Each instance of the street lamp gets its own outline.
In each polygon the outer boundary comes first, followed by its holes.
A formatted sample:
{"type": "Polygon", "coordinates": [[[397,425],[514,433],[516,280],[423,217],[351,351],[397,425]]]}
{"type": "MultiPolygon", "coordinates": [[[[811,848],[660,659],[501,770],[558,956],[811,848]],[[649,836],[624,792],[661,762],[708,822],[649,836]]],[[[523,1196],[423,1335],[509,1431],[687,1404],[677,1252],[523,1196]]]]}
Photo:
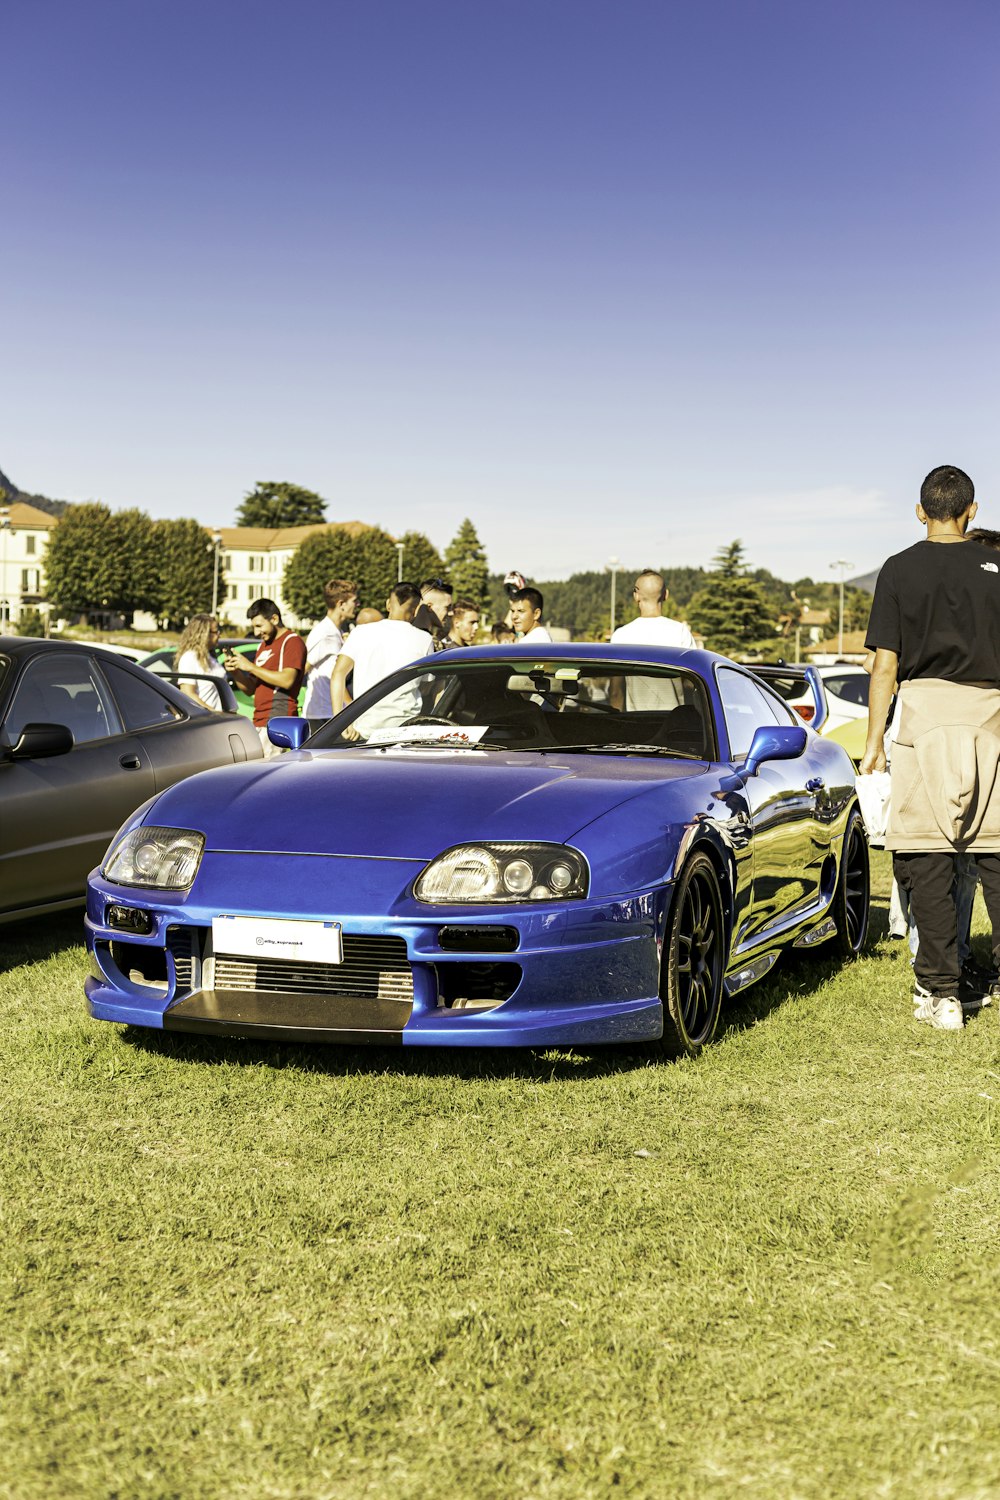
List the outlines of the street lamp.
{"type": "Polygon", "coordinates": [[[10,602],[7,590],[7,565],[8,533],[12,528],[9,506],[4,505],[0,507],[0,530],[3,536],[2,561],[0,568],[0,628],[4,627],[10,623],[10,602]]]}
{"type": "Polygon", "coordinates": [[[844,594],[845,574],[854,568],[854,564],[841,559],[829,565],[832,570],[840,570],[839,583],[839,618],[838,641],[838,656],[843,657],[844,615],[844,594]]]}
{"type": "Polygon", "coordinates": [[[405,546],[405,542],[399,541],[394,544],[397,551],[398,562],[397,565],[397,582],[403,581],[403,561],[405,546]]]}
{"type": "Polygon", "coordinates": [[[220,549],[222,542],[222,537],[220,531],[214,531],[212,539],[214,551],[213,582],[212,611],[213,617],[217,616],[220,549]]]}
{"type": "Polygon", "coordinates": [[[610,633],[614,634],[616,617],[616,574],[621,565],[618,556],[611,556],[609,560],[611,575],[610,602],[610,633]]]}

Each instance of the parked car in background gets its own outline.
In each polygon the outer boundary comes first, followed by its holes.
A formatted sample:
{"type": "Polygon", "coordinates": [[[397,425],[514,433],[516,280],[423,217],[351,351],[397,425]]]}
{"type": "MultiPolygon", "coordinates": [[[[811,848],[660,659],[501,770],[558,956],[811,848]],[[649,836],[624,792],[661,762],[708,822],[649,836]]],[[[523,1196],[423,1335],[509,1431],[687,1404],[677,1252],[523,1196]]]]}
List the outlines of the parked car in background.
{"type": "Polygon", "coordinates": [[[139,663],[147,653],[145,648],[138,648],[110,642],[95,642],[94,644],[100,645],[101,650],[109,652],[115,655],[119,655],[135,663],[139,663]]]}
{"type": "Polygon", "coordinates": [[[88,871],[102,856],[116,829],[137,807],[189,775],[214,766],[262,758],[259,739],[251,725],[234,711],[234,700],[228,695],[229,712],[209,713],[170,684],[100,646],[23,637],[0,637],[0,922],[70,906],[82,900],[88,871]]]}
{"type": "Polygon", "coordinates": [[[761,672],[799,715],[820,733],[842,745],[857,764],[862,759],[867,733],[870,676],[859,664],[843,663],[823,667],[780,665],[752,670],[761,672]]]}
{"type": "MultiPolygon", "coordinates": [[[[158,648],[140,658],[139,665],[161,676],[170,678],[173,674],[177,650],[176,646],[158,648]]],[[[219,640],[217,654],[221,658],[228,651],[253,658],[260,644],[256,638],[239,637],[219,640]]],[[[253,697],[231,683],[235,699],[236,711],[252,720],[253,714],[253,697]]]]}
{"type": "Polygon", "coordinates": [[[85,989],[95,1018],[159,1029],[274,1038],[460,1047],[648,1043],[664,1054],[696,1054],[716,1035],[723,1002],[765,975],[785,948],[820,949],[849,959],[866,941],[869,898],[868,850],[849,756],[806,725],[763,680],[726,659],[695,649],[549,644],[466,648],[425,658],[379,682],[307,740],[306,719],[272,720],[269,737],[294,752],[256,766],[230,766],[172,787],[126,822],[90,883],[86,931],[95,966],[85,989]]]}

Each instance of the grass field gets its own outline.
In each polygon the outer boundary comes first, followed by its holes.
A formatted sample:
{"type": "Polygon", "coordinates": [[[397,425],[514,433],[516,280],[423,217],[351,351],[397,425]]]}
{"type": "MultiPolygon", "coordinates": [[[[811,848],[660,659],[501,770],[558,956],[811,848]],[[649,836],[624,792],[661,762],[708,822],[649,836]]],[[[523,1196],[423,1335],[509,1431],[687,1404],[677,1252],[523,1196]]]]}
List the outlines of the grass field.
{"type": "MultiPolygon", "coordinates": [[[[1000,1026],[989,1010],[953,1036],[911,1022],[907,955],[883,938],[853,967],[786,961],[733,1012],[722,1040],[697,1062],[661,1066],[634,1054],[423,1054],[166,1038],[90,1022],[80,997],[85,963],[74,918],[0,930],[4,1079],[0,1277],[0,1493],[5,1497],[386,1497],[541,1496],[996,1497],[1000,1492],[1000,1313],[995,1283],[1000,1204],[997,1164],[1000,1026]]],[[[885,931],[885,858],[878,856],[877,933],[885,931]]]]}

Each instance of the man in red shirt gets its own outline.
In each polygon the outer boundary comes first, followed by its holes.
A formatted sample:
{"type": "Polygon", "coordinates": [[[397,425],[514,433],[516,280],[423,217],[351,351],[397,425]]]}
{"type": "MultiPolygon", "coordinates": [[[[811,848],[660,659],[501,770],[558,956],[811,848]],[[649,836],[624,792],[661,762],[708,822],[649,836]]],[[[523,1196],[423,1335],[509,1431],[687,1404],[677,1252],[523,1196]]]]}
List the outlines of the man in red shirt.
{"type": "Polygon", "coordinates": [[[272,718],[297,715],[298,698],[306,666],[306,645],[302,637],[283,626],[278,606],[272,600],[260,598],[248,607],[247,616],[254,634],[261,642],[253,661],[229,652],[224,659],[224,666],[242,689],[254,697],[254,720],[266,758],[282,753],[268,740],[267,725],[272,718]]]}

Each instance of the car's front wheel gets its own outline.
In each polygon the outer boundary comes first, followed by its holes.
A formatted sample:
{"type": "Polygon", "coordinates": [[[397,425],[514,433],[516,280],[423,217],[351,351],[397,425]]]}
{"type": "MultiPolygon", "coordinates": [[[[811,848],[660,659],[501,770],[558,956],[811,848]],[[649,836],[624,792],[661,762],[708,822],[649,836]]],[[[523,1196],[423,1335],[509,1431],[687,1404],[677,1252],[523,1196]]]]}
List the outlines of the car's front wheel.
{"type": "Polygon", "coordinates": [[[663,1035],[657,1049],[665,1056],[697,1055],[714,1037],[719,1025],[726,958],[726,931],[718,877],[709,856],[696,852],[687,861],[678,880],[662,961],[660,992],[663,1009],[663,1035]]]}

